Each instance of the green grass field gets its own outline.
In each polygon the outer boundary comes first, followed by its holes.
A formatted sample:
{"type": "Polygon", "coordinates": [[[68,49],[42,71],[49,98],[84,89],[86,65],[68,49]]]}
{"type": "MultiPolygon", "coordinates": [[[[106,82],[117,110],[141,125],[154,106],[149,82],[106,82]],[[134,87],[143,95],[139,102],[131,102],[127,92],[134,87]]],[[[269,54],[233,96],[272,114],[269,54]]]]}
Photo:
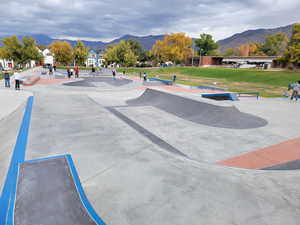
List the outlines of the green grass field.
{"type": "MultiPolygon", "coordinates": [[[[90,67],[79,67],[79,70],[92,70],[92,68],[90,67]]],[[[57,69],[61,69],[65,70],[69,67],[65,66],[58,66],[57,69]]],[[[75,68],[71,66],[68,68],[72,69],[70,68],[75,68]]]]}
{"type": "Polygon", "coordinates": [[[300,72],[284,71],[264,71],[256,69],[243,69],[221,68],[210,68],[188,67],[171,67],[169,68],[121,68],[117,71],[126,71],[127,74],[136,76],[141,72],[146,72],[151,77],[156,77],[164,79],[172,79],[173,74],[177,74],[177,82],[183,84],[194,86],[205,85],[209,85],[218,86],[223,88],[227,88],[232,91],[241,92],[246,92],[252,91],[259,92],[262,96],[269,97],[277,97],[282,95],[282,94],[287,88],[288,83],[300,80],[300,72]]]}

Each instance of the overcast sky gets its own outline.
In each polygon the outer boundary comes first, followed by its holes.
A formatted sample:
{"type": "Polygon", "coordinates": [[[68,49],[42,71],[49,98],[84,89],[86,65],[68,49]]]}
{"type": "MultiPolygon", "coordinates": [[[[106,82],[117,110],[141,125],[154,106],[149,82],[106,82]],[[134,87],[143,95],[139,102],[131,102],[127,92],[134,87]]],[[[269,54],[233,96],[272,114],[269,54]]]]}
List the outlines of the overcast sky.
{"type": "Polygon", "coordinates": [[[0,35],[22,34],[26,33],[37,34],[45,34],[52,37],[93,40],[102,40],[106,41],[126,34],[141,35],[159,34],[179,32],[186,32],[189,36],[198,37],[200,33],[209,33],[213,35],[215,39],[219,40],[248,29],[265,28],[270,28],[287,25],[296,22],[300,22],[300,0],[4,0],[0,0],[2,4],[0,30],[0,35]]]}

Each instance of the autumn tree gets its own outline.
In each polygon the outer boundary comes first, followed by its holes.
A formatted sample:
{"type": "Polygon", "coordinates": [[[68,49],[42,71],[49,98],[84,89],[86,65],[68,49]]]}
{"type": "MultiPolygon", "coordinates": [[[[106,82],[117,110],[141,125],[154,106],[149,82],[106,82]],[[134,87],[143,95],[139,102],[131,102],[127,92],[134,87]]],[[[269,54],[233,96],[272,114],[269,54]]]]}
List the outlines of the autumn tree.
{"type": "Polygon", "coordinates": [[[35,41],[32,37],[23,37],[22,41],[18,41],[20,40],[15,36],[11,36],[13,37],[9,37],[5,38],[1,41],[3,45],[2,49],[1,47],[1,52],[2,58],[13,60],[15,64],[23,67],[24,65],[32,60],[41,61],[42,57],[37,47],[37,45],[35,41]]]}
{"type": "Polygon", "coordinates": [[[214,51],[214,50],[218,49],[219,45],[218,43],[214,41],[212,35],[203,33],[204,34],[201,34],[199,39],[196,39],[195,43],[199,50],[198,49],[199,55],[205,56],[212,55],[213,55],[214,51]]]}
{"type": "Polygon", "coordinates": [[[292,35],[288,44],[287,51],[286,49],[285,57],[287,61],[288,62],[292,64],[295,69],[296,67],[296,66],[300,64],[300,24],[298,23],[299,24],[294,24],[292,30],[292,35]]]}
{"type": "Polygon", "coordinates": [[[83,42],[79,40],[78,40],[75,46],[74,47],[73,52],[73,56],[74,60],[77,65],[84,65],[86,60],[88,56],[89,49],[86,47],[85,46],[83,42]]]}
{"type": "Polygon", "coordinates": [[[173,34],[167,34],[165,35],[163,40],[159,40],[155,42],[154,46],[152,47],[151,54],[152,55],[156,58],[158,62],[162,62],[171,61],[174,63],[180,63],[185,62],[188,57],[192,55],[193,52],[192,47],[192,38],[188,37],[185,33],[177,33],[173,34]]]}
{"type": "Polygon", "coordinates": [[[238,54],[238,50],[235,48],[229,48],[224,51],[224,56],[237,56],[238,54]]]}
{"type": "Polygon", "coordinates": [[[265,55],[270,56],[278,56],[283,55],[288,43],[288,35],[287,37],[286,33],[280,32],[273,35],[267,36],[265,42],[261,47],[261,51],[264,52],[265,55]]]}
{"type": "Polygon", "coordinates": [[[63,65],[67,65],[71,63],[73,58],[73,51],[71,46],[68,42],[64,41],[53,41],[49,46],[49,47],[51,51],[54,55],[54,58],[56,62],[61,64],[63,65]]]}
{"type": "Polygon", "coordinates": [[[239,46],[237,53],[238,56],[244,56],[242,57],[253,56],[263,56],[265,55],[261,49],[261,46],[263,46],[259,43],[253,42],[249,43],[246,43],[239,46]]]}

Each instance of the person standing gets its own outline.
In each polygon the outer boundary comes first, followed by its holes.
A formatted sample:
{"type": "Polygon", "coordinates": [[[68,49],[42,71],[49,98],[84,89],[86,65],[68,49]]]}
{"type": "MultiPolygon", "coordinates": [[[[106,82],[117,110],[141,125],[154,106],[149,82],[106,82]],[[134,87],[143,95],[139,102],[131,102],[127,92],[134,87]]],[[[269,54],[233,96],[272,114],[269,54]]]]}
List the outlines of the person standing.
{"type": "Polygon", "coordinates": [[[112,70],[113,79],[116,80],[116,71],[114,70],[112,70]]]}
{"type": "Polygon", "coordinates": [[[20,90],[20,86],[21,78],[20,74],[17,72],[14,73],[15,84],[15,88],[16,90],[20,90]]]}
{"type": "Polygon", "coordinates": [[[67,73],[69,80],[71,76],[71,75],[69,66],[68,68],[67,66],[67,73]]]}
{"type": "Polygon", "coordinates": [[[173,81],[175,84],[177,77],[176,75],[173,75],[173,81]]]}
{"type": "Polygon", "coordinates": [[[292,99],[293,101],[294,97],[297,102],[300,88],[300,81],[299,81],[293,85],[292,88],[293,91],[291,97],[291,101],[292,99]]]}
{"type": "Polygon", "coordinates": [[[94,66],[92,66],[92,72],[93,78],[96,74],[96,70],[94,66]]]}
{"type": "Polygon", "coordinates": [[[147,81],[147,76],[146,72],[144,72],[143,77],[144,81],[147,81]]]}
{"type": "Polygon", "coordinates": [[[72,67],[70,70],[70,76],[73,76],[74,69],[72,67]]]}
{"type": "Polygon", "coordinates": [[[79,67],[77,65],[75,68],[75,78],[78,78],[79,76],[79,67]]]}
{"type": "Polygon", "coordinates": [[[56,65],[53,66],[54,71],[55,73],[57,68],[56,65]]]}
{"type": "Polygon", "coordinates": [[[6,88],[10,88],[10,76],[8,71],[6,70],[5,69],[4,76],[5,82],[5,86],[6,88]]]}
{"type": "Polygon", "coordinates": [[[52,74],[53,76],[53,68],[51,64],[49,67],[49,76],[50,78],[52,74]]]}

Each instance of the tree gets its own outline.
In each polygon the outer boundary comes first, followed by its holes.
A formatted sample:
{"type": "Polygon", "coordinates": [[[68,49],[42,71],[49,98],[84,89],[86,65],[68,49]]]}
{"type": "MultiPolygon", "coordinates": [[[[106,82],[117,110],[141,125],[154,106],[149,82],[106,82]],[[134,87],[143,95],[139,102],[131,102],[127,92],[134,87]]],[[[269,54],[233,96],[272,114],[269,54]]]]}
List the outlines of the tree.
{"type": "Polygon", "coordinates": [[[105,61],[110,64],[113,63],[122,64],[120,65],[129,66],[135,65],[137,61],[137,57],[134,53],[131,48],[131,45],[126,41],[122,40],[117,44],[109,46],[106,50],[104,56],[105,61]]]}
{"type": "Polygon", "coordinates": [[[37,44],[38,49],[41,49],[39,50],[44,51],[47,47],[45,45],[37,44]]]}
{"type": "Polygon", "coordinates": [[[89,49],[85,47],[84,43],[82,41],[78,40],[75,46],[74,45],[73,54],[74,60],[76,64],[80,65],[84,65],[86,60],[88,56],[89,49]]]}
{"type": "Polygon", "coordinates": [[[236,54],[236,49],[232,48],[229,48],[224,51],[224,56],[235,56],[236,54]]]}
{"type": "Polygon", "coordinates": [[[41,61],[42,57],[40,53],[36,43],[34,39],[31,37],[23,37],[23,61],[24,59],[23,63],[26,63],[32,60],[39,61],[41,61]]]}
{"type": "Polygon", "coordinates": [[[9,37],[5,38],[1,41],[3,45],[1,49],[1,54],[2,58],[8,59],[14,61],[15,65],[22,66],[22,67],[31,60],[33,60],[40,61],[42,58],[41,54],[40,54],[35,41],[32,37],[23,37],[23,39],[21,43],[16,36],[11,36],[13,37],[9,37]]]}
{"type": "Polygon", "coordinates": [[[262,53],[263,51],[265,55],[270,56],[278,56],[283,55],[288,43],[288,38],[286,34],[282,32],[280,32],[273,35],[267,36],[265,42],[261,47],[262,53]]]}
{"type": "Polygon", "coordinates": [[[174,63],[181,63],[185,62],[188,57],[192,55],[193,52],[192,47],[192,38],[188,37],[187,37],[185,33],[177,33],[175,34],[165,35],[163,40],[161,42],[160,40],[156,41],[152,48],[151,53],[156,59],[158,62],[162,62],[171,61],[174,63]]]}
{"type": "Polygon", "coordinates": [[[262,52],[261,48],[261,44],[260,43],[252,42],[250,43],[246,43],[239,46],[237,53],[238,56],[244,56],[242,57],[253,56],[262,56],[266,55],[262,52]]]}
{"type": "Polygon", "coordinates": [[[212,35],[203,33],[204,34],[201,34],[199,39],[196,39],[195,43],[197,48],[199,48],[198,53],[199,51],[199,55],[205,56],[212,55],[211,52],[212,54],[214,50],[218,49],[219,46],[217,42],[214,41],[212,35]]]}
{"type": "Polygon", "coordinates": [[[299,24],[294,24],[292,31],[292,35],[288,44],[288,46],[286,51],[285,56],[286,61],[292,64],[295,69],[297,65],[300,64],[300,24],[298,23],[299,24]]]}
{"type": "Polygon", "coordinates": [[[149,57],[148,56],[147,51],[144,49],[143,48],[140,42],[137,40],[135,40],[131,39],[127,41],[130,46],[131,49],[135,56],[137,56],[138,61],[143,62],[147,61],[149,57]]]}
{"type": "Polygon", "coordinates": [[[63,65],[67,65],[71,63],[73,58],[73,53],[71,45],[68,42],[64,41],[53,41],[49,47],[51,51],[54,55],[54,58],[56,62],[61,64],[63,65]]]}

